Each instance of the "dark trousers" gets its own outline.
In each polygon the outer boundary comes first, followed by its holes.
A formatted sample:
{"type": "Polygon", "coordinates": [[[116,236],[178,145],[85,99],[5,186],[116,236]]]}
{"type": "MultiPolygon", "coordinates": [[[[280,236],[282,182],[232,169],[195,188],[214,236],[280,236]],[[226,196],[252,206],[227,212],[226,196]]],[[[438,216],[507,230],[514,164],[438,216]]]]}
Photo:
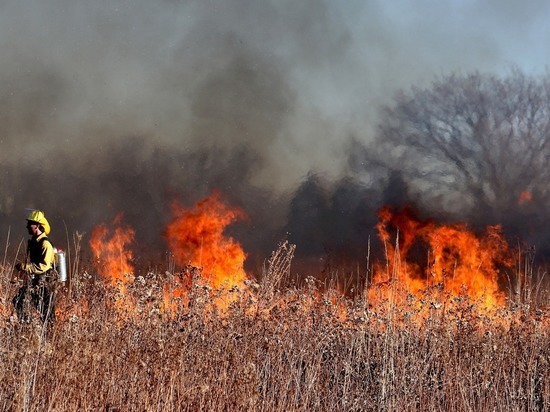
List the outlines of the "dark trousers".
{"type": "Polygon", "coordinates": [[[28,322],[31,318],[30,314],[31,306],[39,311],[42,322],[52,322],[55,318],[55,282],[50,274],[37,275],[26,281],[24,285],[20,288],[17,294],[13,299],[12,302],[15,307],[18,318],[20,322],[28,322]]]}

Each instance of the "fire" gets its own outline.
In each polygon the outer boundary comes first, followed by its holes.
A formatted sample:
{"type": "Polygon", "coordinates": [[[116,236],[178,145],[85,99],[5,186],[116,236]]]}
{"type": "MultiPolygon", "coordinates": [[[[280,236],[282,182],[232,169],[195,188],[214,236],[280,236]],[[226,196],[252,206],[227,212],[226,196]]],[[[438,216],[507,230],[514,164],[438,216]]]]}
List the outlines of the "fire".
{"type": "Polygon", "coordinates": [[[532,201],[532,195],[531,193],[527,191],[522,191],[524,192],[521,192],[518,198],[518,205],[523,205],[532,201]]]}
{"type": "Polygon", "coordinates": [[[131,261],[133,257],[132,251],[128,247],[134,241],[135,231],[130,227],[122,225],[121,221],[123,216],[121,212],[114,220],[110,226],[112,230],[102,223],[93,229],[89,243],[96,259],[95,262],[98,272],[114,286],[118,288],[122,296],[126,291],[126,286],[131,280],[131,274],[135,273],[131,261]]]}
{"type": "MultiPolygon", "coordinates": [[[[388,206],[380,211],[380,221],[377,226],[379,237],[386,248],[386,266],[377,266],[373,282],[379,285],[398,284],[406,294],[412,294],[419,299],[435,292],[446,299],[466,295],[486,309],[491,309],[504,304],[504,295],[500,290],[498,283],[500,267],[512,267],[510,250],[499,225],[487,227],[484,234],[477,236],[465,225],[438,225],[430,221],[422,221],[416,218],[411,209],[407,208],[395,214],[388,206]],[[394,243],[390,242],[390,233],[392,229],[396,231],[397,237],[394,243]],[[418,262],[424,260],[424,264],[418,262]]],[[[373,288],[368,294],[373,299],[379,297],[373,288]]]]}
{"type": "Polygon", "coordinates": [[[170,270],[160,275],[152,273],[134,278],[130,246],[134,239],[134,230],[122,224],[122,213],[110,224],[97,226],[93,231],[90,244],[97,259],[97,269],[103,277],[119,290],[114,305],[126,315],[175,317],[184,312],[188,319],[200,312],[205,319],[230,314],[233,308],[250,317],[276,318],[287,311],[303,314],[303,321],[313,324],[318,316],[329,317],[336,323],[353,327],[371,320],[382,329],[408,319],[421,326],[427,322],[440,321],[452,325],[463,325],[465,319],[480,322],[498,320],[505,303],[505,295],[499,287],[502,271],[513,268],[511,251],[499,226],[489,226],[479,235],[463,224],[445,225],[417,218],[410,207],[397,211],[385,206],[379,213],[378,234],[386,253],[383,263],[376,263],[359,302],[363,305],[360,309],[352,306],[342,290],[330,289],[324,290],[322,282],[312,277],[305,279],[304,293],[293,287],[284,292],[283,279],[288,279],[295,246],[283,242],[269,260],[267,269],[258,283],[248,277],[244,269],[245,253],[238,242],[223,233],[230,224],[244,217],[244,212],[225,203],[219,193],[215,193],[187,209],[174,201],[172,207],[173,218],[163,233],[171,251],[170,270]]]}
{"type": "Polygon", "coordinates": [[[211,196],[199,202],[191,209],[185,209],[177,203],[172,204],[174,219],[166,228],[165,237],[173,254],[176,264],[183,266],[191,265],[203,269],[202,276],[214,288],[230,287],[242,284],[247,277],[243,267],[246,255],[241,245],[232,238],[224,235],[224,231],[228,225],[245,216],[241,210],[223,204],[219,193],[215,192],[211,196]]]}

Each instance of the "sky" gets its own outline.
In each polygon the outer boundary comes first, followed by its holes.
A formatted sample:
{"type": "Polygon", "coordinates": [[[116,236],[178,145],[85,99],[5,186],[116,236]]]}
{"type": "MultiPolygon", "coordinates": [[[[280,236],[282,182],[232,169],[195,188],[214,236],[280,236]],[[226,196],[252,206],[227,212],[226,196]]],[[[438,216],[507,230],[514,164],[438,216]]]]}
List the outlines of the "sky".
{"type": "Polygon", "coordinates": [[[514,67],[529,73],[545,73],[548,57],[550,3],[544,1],[406,0],[289,1],[215,0],[94,0],[5,0],[0,3],[0,165],[0,215],[2,228],[16,226],[27,208],[42,208],[69,231],[86,230],[124,210],[132,224],[141,226],[145,239],[152,238],[166,220],[173,199],[190,205],[216,188],[257,219],[250,229],[288,227],[288,207],[302,183],[314,174],[331,181],[354,175],[348,160],[354,149],[353,140],[367,144],[372,138],[381,105],[388,104],[397,91],[415,86],[427,86],[436,75],[477,71],[504,75],[514,67]]]}

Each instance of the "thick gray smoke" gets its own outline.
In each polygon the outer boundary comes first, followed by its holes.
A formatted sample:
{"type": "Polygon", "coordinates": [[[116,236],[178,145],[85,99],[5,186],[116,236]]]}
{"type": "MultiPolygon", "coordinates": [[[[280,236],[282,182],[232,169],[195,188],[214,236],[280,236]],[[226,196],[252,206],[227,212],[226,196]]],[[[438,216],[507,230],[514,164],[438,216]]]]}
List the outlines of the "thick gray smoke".
{"type": "Polygon", "coordinates": [[[160,233],[170,217],[170,204],[174,199],[190,206],[217,188],[231,203],[245,209],[250,218],[233,230],[257,262],[287,233],[306,256],[342,249],[362,250],[372,231],[376,208],[386,200],[407,200],[406,189],[391,192],[396,180],[365,152],[376,123],[376,111],[398,88],[425,84],[437,72],[478,69],[501,72],[511,64],[519,64],[528,70],[539,70],[546,57],[546,32],[535,31],[550,6],[542,1],[523,2],[520,8],[498,2],[452,2],[420,5],[406,1],[371,1],[367,2],[214,0],[164,1],[4,0],[0,5],[0,126],[0,230],[11,228],[12,237],[24,236],[25,207],[44,209],[52,221],[55,239],[77,231],[90,233],[92,227],[124,212],[126,222],[135,227],[139,246],[159,257],[165,249],[160,233]]]}

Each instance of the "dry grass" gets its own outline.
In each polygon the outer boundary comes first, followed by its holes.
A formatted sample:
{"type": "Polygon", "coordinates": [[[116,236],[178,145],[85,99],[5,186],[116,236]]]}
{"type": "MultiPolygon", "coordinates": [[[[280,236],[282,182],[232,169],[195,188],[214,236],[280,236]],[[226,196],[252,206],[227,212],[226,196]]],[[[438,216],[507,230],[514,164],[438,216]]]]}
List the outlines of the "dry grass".
{"type": "Polygon", "coordinates": [[[117,301],[116,290],[84,272],[73,278],[71,289],[60,292],[58,321],[50,331],[44,331],[39,324],[22,326],[9,317],[9,297],[16,293],[6,270],[1,282],[4,311],[0,331],[0,411],[358,411],[541,411],[550,409],[550,339],[547,312],[532,305],[501,310],[493,319],[477,314],[474,305],[463,297],[449,310],[429,302],[429,315],[420,322],[414,316],[419,309],[419,301],[400,306],[381,304],[373,308],[360,298],[346,299],[333,288],[320,293],[311,279],[303,288],[283,287],[293,249],[288,248],[275,254],[264,274],[268,279],[226,292],[232,297],[232,303],[225,313],[219,313],[214,304],[220,293],[195,283],[185,300],[176,299],[168,311],[165,297],[166,285],[173,277],[151,273],[135,279],[124,298],[117,301]]]}

